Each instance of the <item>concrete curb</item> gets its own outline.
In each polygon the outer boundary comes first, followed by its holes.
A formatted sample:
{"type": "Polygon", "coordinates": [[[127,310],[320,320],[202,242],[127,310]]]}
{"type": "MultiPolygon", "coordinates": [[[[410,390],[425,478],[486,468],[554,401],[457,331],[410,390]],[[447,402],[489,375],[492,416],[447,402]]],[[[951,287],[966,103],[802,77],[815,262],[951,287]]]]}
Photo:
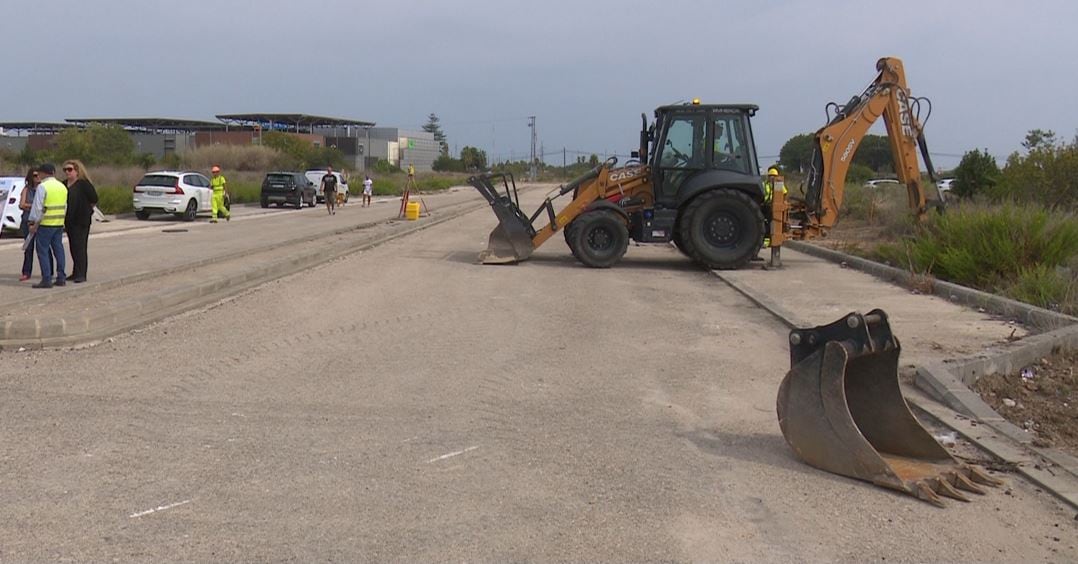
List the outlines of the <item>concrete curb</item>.
{"type": "MultiPolygon", "coordinates": [[[[957,285],[937,282],[936,295],[1001,315],[1018,312],[1020,318],[1058,329],[1021,339],[1021,344],[946,363],[927,363],[916,367],[915,386],[933,400],[960,414],[978,421],[1013,443],[1013,449],[1004,449],[991,442],[979,442],[976,437],[967,436],[970,441],[1003,460],[1018,463],[1012,455],[1025,449],[1071,475],[1069,483],[1037,468],[1028,469],[1018,464],[1019,472],[1074,507],[1078,509],[1078,460],[1058,450],[1034,447],[1030,435],[995,412],[970,386],[981,376],[1014,371],[1062,348],[1073,348],[1078,345],[1078,319],[957,285]]],[[[857,269],[891,282],[909,282],[909,273],[857,257],[803,243],[795,243],[794,250],[857,269]]],[[[819,324],[798,318],[769,299],[738,283],[724,277],[720,271],[711,271],[721,280],[791,328],[815,326],[819,324]]],[[[923,412],[933,412],[930,405],[907,398],[910,403],[923,412]]],[[[966,434],[946,419],[933,415],[941,423],[955,431],[966,434]]]]}
{"type": "MultiPolygon", "coordinates": [[[[1078,323],[1078,318],[1073,317],[981,291],[936,279],[933,283],[933,293],[942,298],[975,308],[979,308],[991,313],[1020,321],[1028,326],[1044,330],[1052,330],[1078,323]]],[[[784,246],[806,254],[848,266],[890,282],[909,285],[913,277],[910,272],[808,243],[795,241],[785,242],[784,246]]]]}
{"type": "MultiPolygon", "coordinates": [[[[389,241],[415,233],[457,218],[487,206],[487,202],[467,202],[452,206],[458,208],[444,216],[335,252],[314,254],[304,253],[233,274],[208,279],[198,284],[181,287],[166,293],[135,300],[130,304],[93,314],[67,318],[9,320],[0,325],[0,350],[16,349],[22,347],[34,349],[52,346],[67,346],[92,342],[180,313],[191,308],[209,304],[249,288],[358,252],[369,249],[389,241]]],[[[359,226],[322,234],[318,238],[329,237],[359,230],[359,226]]],[[[199,261],[201,267],[224,259],[199,261]]],[[[274,250],[282,245],[271,245],[258,251],[274,250]]],[[[287,244],[297,244],[296,240],[287,244]]]]}

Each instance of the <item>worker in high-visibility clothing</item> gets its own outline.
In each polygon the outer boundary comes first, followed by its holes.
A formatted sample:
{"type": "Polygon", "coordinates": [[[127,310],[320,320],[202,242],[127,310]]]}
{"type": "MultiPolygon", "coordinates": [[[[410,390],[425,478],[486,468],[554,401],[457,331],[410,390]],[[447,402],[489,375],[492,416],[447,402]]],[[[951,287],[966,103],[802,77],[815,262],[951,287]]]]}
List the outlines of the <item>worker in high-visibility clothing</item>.
{"type": "Polygon", "coordinates": [[[55,166],[49,162],[38,166],[38,175],[41,181],[36,191],[29,215],[29,231],[34,238],[42,277],[38,284],[34,284],[32,288],[48,288],[66,285],[66,257],[62,243],[67,207],[68,188],[55,177],[55,166]],[[55,261],[55,281],[53,277],[53,261],[55,261]]]}
{"type": "Polygon", "coordinates": [[[227,180],[221,173],[220,166],[214,165],[211,169],[212,179],[211,177],[212,197],[212,210],[211,223],[217,223],[218,217],[223,216],[228,221],[230,221],[230,210],[225,206],[226,188],[227,180]]]}
{"type": "MultiPolygon", "coordinates": [[[[764,181],[764,203],[768,204],[772,203],[774,191],[774,183],[780,175],[778,168],[773,166],[767,170],[767,176],[764,181]]],[[[763,248],[770,247],[770,227],[763,240],[763,248]]],[[[789,193],[784,182],[782,188],[783,195],[789,193]]],[[[770,226],[770,218],[768,218],[768,226],[770,226]]]]}

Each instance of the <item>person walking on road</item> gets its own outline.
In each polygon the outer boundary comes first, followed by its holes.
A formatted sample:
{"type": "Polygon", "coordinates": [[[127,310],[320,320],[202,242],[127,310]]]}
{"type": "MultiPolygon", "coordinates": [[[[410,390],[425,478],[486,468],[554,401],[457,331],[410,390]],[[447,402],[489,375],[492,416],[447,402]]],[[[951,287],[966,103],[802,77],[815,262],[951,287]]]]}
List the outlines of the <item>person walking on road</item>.
{"type": "Polygon", "coordinates": [[[68,160],[63,163],[63,170],[66,176],[67,193],[67,215],[65,223],[73,265],[70,279],[75,283],[86,282],[88,262],[87,254],[88,238],[93,219],[93,212],[98,200],[98,194],[88,175],[85,167],[80,160],[68,160]]]}
{"type": "Polygon", "coordinates": [[[35,245],[32,240],[35,236],[29,231],[29,215],[39,182],[39,174],[35,169],[31,169],[26,175],[23,189],[20,195],[19,206],[21,211],[20,226],[20,232],[24,239],[31,239],[31,242],[25,244],[23,249],[24,255],[19,282],[28,281],[32,275],[34,257],[36,253],[35,245]]]}
{"type": "Polygon", "coordinates": [[[332,166],[327,166],[327,171],[321,180],[321,187],[326,205],[328,214],[335,215],[335,209],[337,186],[338,181],[333,172],[332,166]]]}
{"type": "Polygon", "coordinates": [[[41,281],[33,288],[47,288],[66,285],[65,265],[65,256],[62,242],[67,206],[68,191],[66,186],[55,178],[55,166],[51,163],[44,163],[38,167],[40,183],[36,191],[29,215],[30,233],[35,234],[35,244],[42,276],[41,281]],[[53,263],[55,259],[55,281],[53,277],[53,263]]]}
{"type": "Polygon", "coordinates": [[[366,175],[363,184],[363,193],[362,197],[363,201],[363,207],[368,207],[371,205],[371,201],[373,189],[373,182],[369,176],[370,175],[366,175]]]}
{"type": "Polygon", "coordinates": [[[230,211],[225,204],[225,199],[227,195],[227,180],[221,173],[221,169],[218,165],[211,166],[211,186],[213,191],[212,196],[212,210],[211,223],[217,223],[220,216],[224,217],[226,221],[230,221],[230,211]]]}

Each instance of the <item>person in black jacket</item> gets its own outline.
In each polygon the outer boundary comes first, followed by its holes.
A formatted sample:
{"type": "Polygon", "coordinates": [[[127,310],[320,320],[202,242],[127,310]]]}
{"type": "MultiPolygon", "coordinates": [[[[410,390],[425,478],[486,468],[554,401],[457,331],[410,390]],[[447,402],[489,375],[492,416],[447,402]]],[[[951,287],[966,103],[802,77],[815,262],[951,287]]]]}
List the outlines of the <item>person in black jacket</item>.
{"type": "Polygon", "coordinates": [[[63,170],[66,176],[66,184],[68,188],[68,195],[65,226],[67,232],[70,252],[73,263],[73,270],[69,278],[75,283],[86,282],[88,265],[87,250],[89,233],[92,222],[94,206],[99,202],[96,190],[88,176],[85,166],[79,160],[68,160],[63,163],[63,170]]]}

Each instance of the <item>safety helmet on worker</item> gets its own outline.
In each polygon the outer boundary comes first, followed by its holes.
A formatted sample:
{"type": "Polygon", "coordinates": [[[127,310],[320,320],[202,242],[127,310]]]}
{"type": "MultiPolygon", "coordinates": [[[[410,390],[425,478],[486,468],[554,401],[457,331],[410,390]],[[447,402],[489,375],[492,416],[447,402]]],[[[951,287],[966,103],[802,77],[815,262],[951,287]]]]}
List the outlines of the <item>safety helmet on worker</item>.
{"type": "Polygon", "coordinates": [[[777,176],[780,174],[778,169],[775,167],[770,167],[767,172],[768,177],[769,176],[777,176]]]}
{"type": "Polygon", "coordinates": [[[214,165],[211,168],[211,172],[214,173],[219,173],[221,170],[220,166],[214,165]]]}

